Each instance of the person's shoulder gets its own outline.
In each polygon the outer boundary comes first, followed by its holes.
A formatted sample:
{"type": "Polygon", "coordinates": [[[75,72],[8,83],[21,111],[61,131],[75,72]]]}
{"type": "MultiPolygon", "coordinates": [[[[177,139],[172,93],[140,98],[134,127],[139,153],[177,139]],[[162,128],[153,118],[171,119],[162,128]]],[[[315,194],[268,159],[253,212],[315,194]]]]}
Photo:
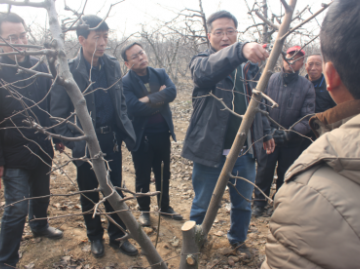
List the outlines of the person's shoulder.
{"type": "Polygon", "coordinates": [[[156,73],[161,76],[166,76],[167,74],[165,69],[163,68],[158,68],[148,67],[152,72],[156,73]]]}
{"type": "MultiPolygon", "coordinates": [[[[40,64],[35,68],[35,70],[43,72],[48,73],[48,70],[46,65],[43,61],[42,63],[38,63],[40,64]]],[[[29,61],[31,66],[33,66],[37,64],[40,60],[38,58],[31,56],[29,56],[29,61]]]]}
{"type": "Polygon", "coordinates": [[[104,54],[104,57],[108,59],[108,61],[112,62],[114,64],[119,67],[120,67],[119,61],[116,59],[117,58],[108,54],[104,54]]]}
{"type": "Polygon", "coordinates": [[[276,80],[281,79],[281,72],[277,72],[275,73],[274,73],[270,76],[269,83],[273,83],[275,79],[276,80]]]}
{"type": "MultiPolygon", "coordinates": [[[[33,56],[29,56],[29,61],[32,66],[36,64],[37,62],[38,64],[39,59],[33,56]]],[[[44,63],[40,63],[40,65],[46,65],[44,63]]]]}
{"type": "Polygon", "coordinates": [[[313,85],[311,81],[310,80],[303,76],[299,76],[301,75],[297,76],[299,77],[299,81],[303,84],[310,86],[313,85]]]}
{"type": "Polygon", "coordinates": [[[122,78],[122,82],[123,86],[130,87],[131,85],[132,78],[131,74],[132,72],[130,69],[122,78]]]}
{"type": "Polygon", "coordinates": [[[124,81],[128,82],[130,79],[131,81],[130,74],[131,71],[130,70],[127,72],[126,73],[122,78],[123,83],[124,81]]]}
{"type": "Polygon", "coordinates": [[[201,58],[208,57],[209,57],[211,53],[209,49],[206,50],[195,55],[194,55],[190,61],[191,64],[195,59],[201,58]]]}
{"type": "Polygon", "coordinates": [[[74,58],[68,60],[68,63],[71,73],[75,67],[79,64],[79,61],[78,57],[74,57],[74,58]]]}

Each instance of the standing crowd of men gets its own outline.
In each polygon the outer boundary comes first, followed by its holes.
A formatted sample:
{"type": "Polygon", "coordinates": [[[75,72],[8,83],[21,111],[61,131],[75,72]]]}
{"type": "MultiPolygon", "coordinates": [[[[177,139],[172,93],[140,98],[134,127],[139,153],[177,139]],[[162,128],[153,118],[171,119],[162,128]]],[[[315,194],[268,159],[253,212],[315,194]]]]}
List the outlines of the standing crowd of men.
{"type": "MultiPolygon", "coordinates": [[[[360,265],[358,252],[360,235],[360,220],[356,210],[360,204],[357,193],[360,189],[359,174],[359,122],[360,104],[359,77],[356,72],[359,68],[359,42],[349,30],[358,33],[360,5],[356,0],[338,1],[332,3],[321,29],[321,53],[308,55],[298,45],[287,49],[282,71],[272,74],[265,93],[280,106],[273,109],[267,98],[263,100],[247,135],[244,147],[231,173],[252,181],[269,197],[276,168],[277,172],[274,213],[271,220],[264,267],[278,268],[353,267],[360,265]],[[298,73],[305,63],[307,75],[303,77],[298,73]],[[349,240],[339,248],[340,236],[349,240]]],[[[76,33],[81,47],[77,56],[69,62],[70,71],[84,96],[101,148],[110,166],[110,180],[114,186],[122,187],[122,141],[131,152],[135,170],[135,191],[145,193],[150,190],[151,170],[154,174],[156,190],[163,193],[156,198],[162,216],[182,221],[182,216],[171,207],[169,194],[171,137],[176,140],[170,104],[176,97],[176,87],[163,69],[149,67],[147,55],[140,43],[134,42],[123,48],[121,55],[129,71],[123,78],[118,60],[105,53],[108,41],[109,28],[105,21],[94,15],[87,15],[81,18],[90,28],[79,27],[76,33]]],[[[54,149],[47,136],[25,127],[23,121],[30,114],[40,125],[68,138],[79,136],[80,122],[75,120],[74,107],[64,87],[45,77],[37,77],[17,70],[16,65],[46,73],[47,67],[37,59],[23,54],[1,55],[0,120],[0,175],[3,179],[6,205],[1,223],[0,240],[0,268],[14,268],[19,260],[18,252],[27,214],[33,235],[57,239],[63,237],[63,232],[50,226],[46,220],[50,194],[49,179],[54,149]],[[49,115],[73,121],[54,125],[49,115]],[[42,197],[14,204],[21,199],[38,196],[42,197]],[[32,106],[31,113],[25,106],[32,106]]],[[[195,193],[189,219],[202,224],[218,178],[242,121],[236,114],[244,115],[260,74],[258,63],[268,58],[268,52],[258,43],[242,43],[237,41],[238,20],[228,11],[218,11],[207,19],[209,49],[193,57],[189,65],[193,82],[193,111],[184,142],[182,157],[193,161],[192,183],[195,193]],[[235,113],[223,109],[224,105],[209,95],[210,91],[235,113]]],[[[227,237],[233,248],[249,257],[253,256],[245,243],[251,216],[262,216],[267,203],[263,194],[248,182],[230,179],[231,222],[227,237]]],[[[97,189],[98,183],[90,164],[84,161],[84,157],[89,157],[85,140],[54,141],[55,149],[61,152],[67,147],[71,149],[77,171],[77,182],[80,191],[97,189]]],[[[27,34],[24,19],[13,13],[0,14],[0,37],[10,44],[27,45],[27,34]]],[[[103,233],[100,217],[83,214],[92,253],[96,258],[104,255],[103,233]]],[[[127,240],[118,241],[125,234],[118,226],[108,221],[109,245],[130,256],[138,255],[138,250],[127,240]]],[[[143,226],[151,226],[150,198],[146,196],[137,198],[140,212],[139,223],[143,226]]],[[[93,191],[80,196],[82,211],[87,212],[100,200],[99,192],[93,191]]],[[[125,223],[115,214],[110,217],[125,230],[125,223]]],[[[4,53],[14,52],[12,47],[2,46],[4,53]]],[[[111,205],[105,200],[106,212],[113,212],[111,205]]],[[[21,51],[27,48],[16,47],[21,51]]]]}

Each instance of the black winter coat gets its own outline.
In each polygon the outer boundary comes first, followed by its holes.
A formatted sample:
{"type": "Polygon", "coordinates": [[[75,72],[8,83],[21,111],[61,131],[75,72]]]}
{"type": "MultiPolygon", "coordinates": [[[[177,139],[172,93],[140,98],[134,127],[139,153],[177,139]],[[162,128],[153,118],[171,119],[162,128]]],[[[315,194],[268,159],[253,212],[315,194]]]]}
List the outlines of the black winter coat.
{"type": "MultiPolygon", "coordinates": [[[[117,136],[117,140],[120,144],[124,140],[129,150],[134,149],[136,138],[132,124],[127,115],[127,109],[122,87],[122,75],[118,61],[114,58],[106,54],[103,57],[106,68],[106,72],[108,85],[113,87],[107,90],[111,96],[116,113],[114,120],[114,126],[118,129],[117,136]]],[[[95,96],[93,86],[88,87],[89,85],[89,76],[82,50],[82,48],[79,52],[77,57],[69,61],[70,70],[77,84],[81,91],[88,90],[85,94],[85,98],[88,110],[93,122],[94,127],[96,127],[96,113],[95,96]]],[[[56,117],[67,118],[74,109],[73,105],[65,89],[62,87],[51,93],[51,114],[56,117]]],[[[74,158],[79,158],[85,156],[85,149],[86,143],[84,140],[75,142],[64,141],[64,144],[71,149],[72,149],[74,158]]],[[[64,124],[54,127],[57,133],[67,137],[81,136],[77,129],[68,124],[64,124]]],[[[76,165],[79,166],[84,163],[82,161],[75,161],[76,165]]],[[[79,121],[76,123],[81,127],[79,121]]],[[[74,121],[73,117],[69,119],[74,121]]]]}
{"type": "Polygon", "coordinates": [[[123,77],[123,86],[129,117],[132,121],[137,140],[136,145],[132,151],[137,151],[140,145],[149,116],[155,114],[160,113],[165,120],[174,141],[176,141],[176,137],[174,131],[174,127],[172,119],[172,113],[170,109],[169,103],[175,99],[176,95],[176,88],[174,84],[166,73],[164,69],[148,67],[149,76],[150,94],[145,88],[144,84],[136,73],[131,70],[123,77]],[[148,96],[150,102],[147,104],[139,101],[143,96],[148,96]],[[163,84],[167,87],[163,91],[158,91],[163,84]]]}
{"type": "MultiPolygon", "coordinates": [[[[271,108],[269,101],[265,101],[270,105],[265,108],[269,112],[269,116],[282,126],[288,128],[305,116],[310,114],[314,114],[315,110],[315,91],[312,83],[304,77],[298,75],[298,73],[286,73],[282,71],[277,73],[276,73],[271,76],[265,93],[276,102],[278,103],[279,107],[271,108]]],[[[294,130],[304,135],[308,134],[310,130],[310,127],[308,123],[310,116],[303,119],[292,128],[294,130]]],[[[287,143],[297,142],[302,138],[293,132],[289,134],[289,142],[287,143]]],[[[274,123],[270,123],[272,128],[279,128],[274,123]]]]}
{"type": "MultiPolygon", "coordinates": [[[[2,81],[0,91],[0,166],[4,166],[8,168],[24,169],[28,170],[36,168],[41,160],[33,154],[41,156],[43,160],[51,164],[50,158],[40,150],[39,145],[52,159],[53,153],[51,142],[44,134],[37,133],[23,122],[27,113],[38,123],[43,127],[47,127],[51,125],[49,115],[45,112],[49,112],[50,102],[50,98],[47,94],[52,84],[52,79],[40,76],[34,78],[33,74],[23,72],[18,73],[16,68],[2,66],[0,70],[0,78],[2,81]],[[32,107],[31,110],[24,111],[24,105],[13,97],[22,95],[22,100],[27,106],[31,106],[39,102],[40,109],[36,106],[32,107]],[[13,127],[15,123],[19,130],[13,127]],[[8,120],[4,120],[12,115],[8,120]]],[[[23,63],[18,63],[23,67],[28,68],[32,67],[39,61],[36,58],[27,56],[23,63]]],[[[42,63],[35,68],[36,71],[48,73],[46,65],[42,63]]],[[[0,61],[6,64],[16,64],[10,58],[3,56],[0,61]]]]}
{"type": "MultiPolygon", "coordinates": [[[[194,84],[193,95],[193,111],[184,143],[182,155],[183,157],[206,166],[213,167],[218,166],[224,149],[224,140],[230,114],[229,110],[224,110],[224,106],[217,100],[212,97],[200,97],[204,95],[208,95],[210,91],[218,97],[222,99],[229,108],[232,108],[232,99],[233,95],[232,91],[234,83],[232,78],[229,75],[240,65],[248,61],[242,54],[243,43],[236,43],[217,52],[212,49],[194,56],[190,63],[190,70],[194,84]]],[[[252,142],[255,142],[254,152],[255,156],[259,154],[263,145],[263,141],[262,137],[270,133],[270,129],[268,125],[266,117],[257,112],[251,131],[252,142]],[[262,124],[267,123],[267,130],[262,124]]],[[[260,74],[258,67],[249,63],[243,66],[244,75],[246,80],[257,80],[260,74]]],[[[252,93],[252,89],[256,86],[255,82],[248,81],[244,86],[249,97],[252,93]]],[[[271,139],[271,136],[265,136],[264,141],[271,139]]]]}

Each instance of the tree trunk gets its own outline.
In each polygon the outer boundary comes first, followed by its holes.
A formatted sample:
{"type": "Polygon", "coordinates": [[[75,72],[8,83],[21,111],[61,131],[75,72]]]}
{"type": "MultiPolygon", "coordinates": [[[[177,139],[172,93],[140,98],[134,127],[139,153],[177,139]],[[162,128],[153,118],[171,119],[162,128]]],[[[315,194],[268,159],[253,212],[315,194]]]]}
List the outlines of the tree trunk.
{"type": "Polygon", "coordinates": [[[119,216],[126,225],[131,237],[135,239],[140,245],[152,268],[167,268],[167,267],[153,245],[151,241],[143,231],[128,207],[125,202],[121,202],[121,197],[117,192],[113,192],[113,187],[109,179],[109,175],[104,161],[100,158],[93,158],[102,151],[99,144],[91,118],[88,112],[86,102],[84,97],[73,78],[70,72],[65,51],[64,42],[62,38],[62,33],[58,19],[58,15],[55,6],[55,0],[50,0],[47,7],[50,29],[59,54],[58,60],[59,64],[59,76],[63,79],[67,94],[68,94],[73,104],[84,132],[88,138],[87,140],[87,144],[93,164],[93,168],[104,196],[112,195],[107,199],[115,211],[120,210],[126,210],[126,211],[118,213],[119,216]]]}
{"type": "MultiPolygon", "coordinates": [[[[253,91],[252,97],[246,112],[240,126],[236,137],[229,154],[227,157],[216,185],[215,189],[203,222],[201,226],[202,230],[198,233],[201,237],[201,242],[205,241],[217,214],[219,206],[227,184],[230,178],[231,172],[240,153],[240,152],[244,145],[246,139],[246,135],[248,132],[258,111],[259,104],[262,98],[262,94],[265,90],[272,72],[270,72],[275,66],[277,60],[281,53],[284,42],[281,38],[288,30],[290,25],[292,16],[297,0],[290,0],[290,9],[287,10],[283,21],[280,27],[274,47],[266,64],[265,68],[257,85],[257,91],[253,91]]],[[[195,252],[192,247],[197,247],[194,237],[190,234],[184,234],[182,235],[188,239],[183,239],[183,243],[187,244],[183,249],[183,253],[188,254],[192,254],[199,252],[199,249],[195,252]],[[186,247],[190,247],[187,250],[186,247]]],[[[183,261],[187,258],[182,255],[180,265],[188,268],[188,264],[183,261]]]]}
{"type": "Polygon", "coordinates": [[[181,229],[182,230],[183,238],[182,250],[181,255],[181,259],[179,269],[194,269],[198,268],[198,264],[199,256],[198,251],[200,248],[202,243],[201,228],[196,225],[195,221],[188,221],[184,223],[181,229]]]}

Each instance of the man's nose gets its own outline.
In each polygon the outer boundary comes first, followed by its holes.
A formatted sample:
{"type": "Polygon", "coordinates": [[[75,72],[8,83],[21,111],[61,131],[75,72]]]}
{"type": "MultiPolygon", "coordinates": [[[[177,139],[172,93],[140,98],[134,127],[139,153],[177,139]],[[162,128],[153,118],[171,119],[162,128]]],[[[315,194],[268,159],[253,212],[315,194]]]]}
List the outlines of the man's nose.
{"type": "Polygon", "coordinates": [[[229,39],[226,33],[223,33],[222,38],[223,41],[227,41],[229,39]]]}
{"type": "Polygon", "coordinates": [[[17,38],[14,43],[22,45],[23,44],[25,44],[24,40],[20,38],[17,38]]]}
{"type": "Polygon", "coordinates": [[[101,45],[106,45],[106,41],[105,38],[101,37],[100,37],[98,41],[98,44],[101,45]]]}

